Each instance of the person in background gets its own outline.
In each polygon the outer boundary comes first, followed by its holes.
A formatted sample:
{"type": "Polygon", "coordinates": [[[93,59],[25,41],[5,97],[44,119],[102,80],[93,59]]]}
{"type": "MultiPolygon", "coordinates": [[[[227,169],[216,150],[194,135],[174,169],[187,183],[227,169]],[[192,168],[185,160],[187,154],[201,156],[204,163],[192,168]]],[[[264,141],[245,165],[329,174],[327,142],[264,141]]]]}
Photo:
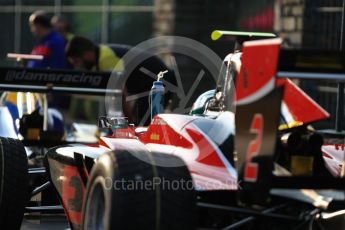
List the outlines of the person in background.
{"type": "Polygon", "coordinates": [[[66,67],[67,63],[64,52],[65,42],[64,38],[56,31],[52,28],[50,17],[43,11],[35,11],[29,18],[29,22],[30,30],[37,40],[35,45],[32,50],[31,54],[36,55],[42,55],[44,60],[37,60],[28,62],[28,67],[33,68],[46,68],[61,69],[66,67]]]}
{"type": "Polygon", "coordinates": [[[124,71],[124,64],[122,60],[116,54],[111,47],[102,44],[98,45],[94,43],[90,40],[81,36],[74,36],[68,43],[66,46],[65,51],[68,61],[75,69],[80,69],[100,71],[124,71]]]}
{"type": "MultiPolygon", "coordinates": [[[[109,46],[101,44],[99,45],[84,37],[78,36],[74,36],[67,44],[65,49],[65,53],[69,63],[74,69],[96,71],[101,71],[110,72],[114,70],[119,71],[124,71],[124,66],[123,62],[109,46]]],[[[101,107],[102,103],[103,105],[105,100],[95,96],[88,96],[86,101],[84,97],[79,97],[75,95],[72,100],[70,109],[72,116],[82,120],[91,121],[97,119],[99,114],[104,114],[105,108],[101,107]]]]}
{"type": "MultiPolygon", "coordinates": [[[[141,97],[127,101],[127,97],[139,95],[150,90],[155,79],[146,74],[142,69],[143,68],[157,75],[161,71],[170,70],[162,61],[159,57],[143,50],[126,45],[117,44],[97,45],[85,38],[77,36],[75,36],[67,45],[65,50],[67,58],[74,68],[101,71],[121,71],[125,70],[130,71],[129,76],[126,80],[125,85],[123,99],[123,112],[129,120],[131,122],[138,125],[148,125],[150,121],[149,116],[146,116],[149,109],[148,96],[141,97]],[[143,60],[131,69],[130,66],[134,63],[125,63],[131,61],[123,57],[129,52],[141,60],[143,60]]],[[[177,85],[173,72],[169,71],[164,77],[163,79],[173,85],[177,85]]],[[[167,92],[165,95],[165,107],[169,104],[172,97],[171,93],[167,92]]],[[[82,115],[86,115],[87,113],[81,113],[82,109],[74,110],[82,115]]],[[[74,103],[78,106],[80,104],[74,103]]]]}
{"type": "Polygon", "coordinates": [[[51,22],[52,26],[54,27],[56,31],[60,33],[61,36],[65,39],[66,43],[70,41],[74,36],[75,35],[70,32],[70,26],[67,21],[65,17],[61,16],[56,16],[56,15],[52,17],[51,22]]]}

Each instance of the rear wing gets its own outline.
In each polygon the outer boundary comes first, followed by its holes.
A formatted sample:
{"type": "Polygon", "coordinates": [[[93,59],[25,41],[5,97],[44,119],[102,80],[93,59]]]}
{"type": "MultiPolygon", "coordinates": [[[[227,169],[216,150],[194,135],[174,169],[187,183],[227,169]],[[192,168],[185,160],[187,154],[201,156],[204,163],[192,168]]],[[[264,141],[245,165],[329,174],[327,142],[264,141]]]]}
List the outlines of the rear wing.
{"type": "Polygon", "coordinates": [[[237,166],[240,186],[242,188],[238,192],[241,200],[257,203],[262,203],[266,198],[271,187],[273,166],[273,158],[276,147],[276,139],[278,132],[280,109],[284,91],[283,87],[276,87],[276,81],[275,77],[281,41],[281,39],[276,38],[267,40],[245,42],[243,47],[242,64],[236,80],[236,112],[235,121],[236,125],[235,148],[238,154],[237,166]]]}
{"type": "Polygon", "coordinates": [[[242,48],[242,44],[246,41],[274,38],[276,37],[276,35],[272,33],[256,32],[236,31],[215,30],[211,33],[211,39],[215,41],[222,40],[230,41],[234,41],[235,45],[234,49],[235,51],[243,49],[242,48]]]}
{"type": "Polygon", "coordinates": [[[344,95],[345,85],[345,51],[332,51],[310,50],[282,50],[280,54],[277,76],[279,78],[285,78],[287,77],[291,79],[295,78],[309,80],[322,80],[338,82],[338,90],[337,101],[335,130],[330,130],[323,132],[337,136],[345,136],[343,131],[344,103],[345,99],[344,95]]]}
{"type": "MultiPolygon", "coordinates": [[[[243,44],[242,65],[236,81],[236,131],[235,142],[238,160],[237,165],[240,188],[238,192],[240,199],[245,202],[262,204],[266,202],[271,189],[336,189],[343,190],[345,186],[345,178],[335,178],[325,175],[297,176],[273,175],[274,158],[278,148],[278,131],[280,108],[282,104],[290,104],[285,95],[290,95],[291,86],[286,79],[276,79],[289,77],[307,79],[316,79],[345,81],[344,57],[342,53],[329,53],[328,55],[323,52],[319,53],[315,51],[285,51],[280,50],[281,41],[277,38],[258,41],[248,41],[243,44]]],[[[300,96],[293,95],[293,100],[300,110],[310,111],[304,102],[300,106],[300,96]]],[[[322,115],[323,111],[319,110],[322,115]]]]}
{"type": "Polygon", "coordinates": [[[329,80],[341,82],[345,81],[345,53],[338,51],[305,50],[281,50],[279,60],[277,76],[279,78],[292,78],[318,80],[329,80]]]}
{"type": "Polygon", "coordinates": [[[276,37],[276,35],[272,33],[256,32],[235,31],[228,31],[220,30],[216,30],[212,32],[211,36],[212,40],[216,40],[215,41],[226,37],[230,39],[233,38],[240,38],[240,37],[249,39],[254,40],[272,38],[276,37]]]}
{"type": "Polygon", "coordinates": [[[21,68],[17,67],[9,68],[0,67],[0,90],[3,91],[36,92],[45,93],[54,93],[77,94],[100,95],[111,94],[115,95],[122,94],[122,89],[107,89],[108,81],[111,76],[116,77],[121,77],[123,72],[98,72],[84,71],[64,70],[42,69],[37,69],[21,68]]]}

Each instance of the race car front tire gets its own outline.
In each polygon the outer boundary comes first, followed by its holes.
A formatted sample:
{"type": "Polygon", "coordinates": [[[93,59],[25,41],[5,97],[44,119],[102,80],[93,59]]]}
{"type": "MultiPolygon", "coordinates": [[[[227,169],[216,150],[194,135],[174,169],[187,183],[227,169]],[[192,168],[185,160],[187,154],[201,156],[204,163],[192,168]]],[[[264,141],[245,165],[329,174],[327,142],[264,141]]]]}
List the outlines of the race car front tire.
{"type": "Polygon", "coordinates": [[[154,230],[196,229],[197,222],[196,199],[194,187],[192,183],[192,179],[188,170],[183,161],[177,157],[169,155],[144,152],[145,153],[132,153],[125,151],[114,153],[108,153],[101,156],[91,172],[87,188],[86,197],[86,201],[84,205],[83,226],[83,230],[98,229],[129,229],[154,230]],[[173,167],[167,167],[165,166],[173,165],[173,167]]]}
{"type": "Polygon", "coordinates": [[[11,230],[20,229],[24,213],[25,206],[27,202],[28,198],[29,177],[28,172],[28,162],[26,153],[24,147],[20,141],[13,139],[0,137],[0,226],[1,230],[11,230]]]}

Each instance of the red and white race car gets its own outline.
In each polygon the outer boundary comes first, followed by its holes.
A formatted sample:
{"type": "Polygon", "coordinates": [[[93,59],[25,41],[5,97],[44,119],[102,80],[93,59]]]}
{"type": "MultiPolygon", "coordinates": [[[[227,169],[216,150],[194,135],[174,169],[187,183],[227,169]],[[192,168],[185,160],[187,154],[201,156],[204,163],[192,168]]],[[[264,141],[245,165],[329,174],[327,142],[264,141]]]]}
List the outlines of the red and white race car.
{"type": "MultiPolygon", "coordinates": [[[[134,127],[129,125],[124,117],[100,118],[101,127],[112,129],[112,135],[101,137],[97,145],[73,144],[54,147],[47,152],[46,167],[49,173],[50,183],[55,188],[72,229],[234,229],[241,226],[256,229],[290,229],[294,226],[309,226],[317,223],[324,224],[329,217],[325,212],[341,210],[338,205],[336,209],[331,204],[344,204],[344,197],[339,197],[339,193],[326,194],[315,189],[340,189],[345,187],[344,179],[330,176],[330,172],[336,176],[340,175],[343,149],[334,152],[331,146],[323,146],[323,137],[308,128],[310,123],[329,117],[329,114],[298,88],[292,81],[280,76],[291,72],[278,72],[278,62],[282,60],[280,49],[281,40],[277,38],[263,40],[245,41],[240,50],[228,55],[223,62],[220,79],[215,90],[202,95],[197,101],[190,115],[160,114],[153,118],[149,127],[134,127]],[[234,96],[234,84],[237,90],[234,96]]],[[[231,33],[216,31],[217,38],[231,33]]],[[[245,37],[253,37],[246,34],[241,34],[245,37]]]]}

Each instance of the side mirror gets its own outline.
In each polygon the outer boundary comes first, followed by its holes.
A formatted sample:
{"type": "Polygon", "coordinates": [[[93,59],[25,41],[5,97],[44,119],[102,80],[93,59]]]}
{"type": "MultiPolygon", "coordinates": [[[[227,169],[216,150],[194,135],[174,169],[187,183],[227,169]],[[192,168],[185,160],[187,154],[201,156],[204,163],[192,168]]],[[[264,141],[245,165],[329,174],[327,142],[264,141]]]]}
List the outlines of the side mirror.
{"type": "Polygon", "coordinates": [[[101,116],[98,120],[98,127],[104,129],[111,128],[109,129],[115,130],[121,128],[127,128],[128,126],[128,121],[126,117],[112,117],[101,116]]]}
{"type": "Polygon", "coordinates": [[[110,123],[108,118],[104,116],[100,116],[102,117],[99,117],[98,122],[98,127],[102,129],[107,129],[112,127],[111,123],[110,123]]]}

